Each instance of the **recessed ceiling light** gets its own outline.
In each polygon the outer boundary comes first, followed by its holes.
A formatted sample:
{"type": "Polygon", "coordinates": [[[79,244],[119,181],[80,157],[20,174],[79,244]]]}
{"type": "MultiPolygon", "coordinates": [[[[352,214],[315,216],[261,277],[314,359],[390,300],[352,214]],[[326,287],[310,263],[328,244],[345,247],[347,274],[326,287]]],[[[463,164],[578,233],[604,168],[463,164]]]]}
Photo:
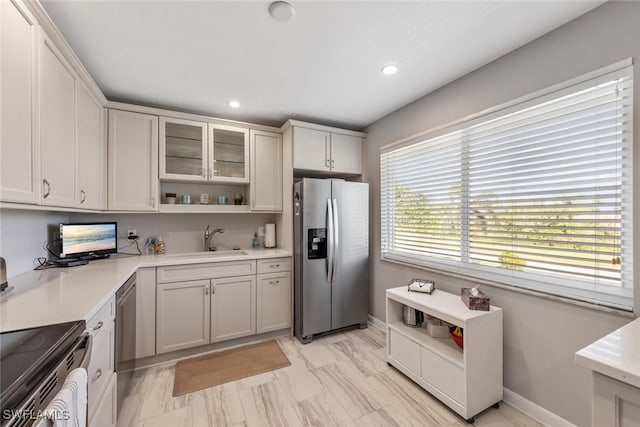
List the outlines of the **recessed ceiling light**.
{"type": "Polygon", "coordinates": [[[383,74],[387,75],[391,75],[395,74],[398,70],[397,66],[393,65],[385,65],[381,70],[383,74]]]}
{"type": "Polygon", "coordinates": [[[240,107],[240,103],[236,100],[230,100],[228,103],[229,106],[233,108],[238,108],[240,107]]]}
{"type": "Polygon", "coordinates": [[[269,13],[275,20],[282,21],[288,21],[292,19],[295,15],[295,10],[291,4],[285,1],[276,1],[271,3],[269,7],[269,13]]]}

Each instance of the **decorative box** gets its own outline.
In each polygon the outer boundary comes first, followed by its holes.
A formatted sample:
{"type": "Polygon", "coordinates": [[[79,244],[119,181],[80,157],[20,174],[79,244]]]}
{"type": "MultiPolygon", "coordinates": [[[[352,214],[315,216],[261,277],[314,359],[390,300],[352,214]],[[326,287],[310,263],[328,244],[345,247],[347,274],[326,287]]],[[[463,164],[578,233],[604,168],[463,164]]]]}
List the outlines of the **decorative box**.
{"type": "Polygon", "coordinates": [[[436,318],[430,317],[426,323],[427,329],[428,334],[434,338],[445,338],[449,337],[449,331],[447,323],[441,320],[436,318]]]}
{"type": "Polygon", "coordinates": [[[475,292],[470,288],[461,288],[461,299],[469,309],[473,310],[490,311],[490,297],[480,290],[481,289],[473,288],[475,292]]]}

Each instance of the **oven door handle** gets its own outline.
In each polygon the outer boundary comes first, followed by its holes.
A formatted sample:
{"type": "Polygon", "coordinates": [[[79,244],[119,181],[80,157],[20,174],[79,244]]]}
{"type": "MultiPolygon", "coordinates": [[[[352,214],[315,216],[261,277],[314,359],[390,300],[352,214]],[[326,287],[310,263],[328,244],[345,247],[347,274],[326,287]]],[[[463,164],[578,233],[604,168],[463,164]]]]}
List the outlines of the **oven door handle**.
{"type": "Polygon", "coordinates": [[[90,362],[90,358],[92,350],[93,340],[93,336],[90,334],[86,334],[86,341],[84,354],[82,360],[79,366],[87,370],[90,362]]]}

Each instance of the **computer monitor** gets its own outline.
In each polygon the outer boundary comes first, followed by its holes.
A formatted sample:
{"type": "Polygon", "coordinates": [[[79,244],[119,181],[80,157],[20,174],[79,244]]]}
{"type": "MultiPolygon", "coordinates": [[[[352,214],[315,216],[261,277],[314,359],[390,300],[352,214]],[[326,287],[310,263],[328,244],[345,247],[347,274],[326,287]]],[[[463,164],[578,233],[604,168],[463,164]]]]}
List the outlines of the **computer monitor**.
{"type": "Polygon", "coordinates": [[[99,258],[108,256],[113,253],[117,253],[117,222],[106,222],[104,223],[86,223],[64,224],[59,224],[60,250],[59,258],[99,258]]]}

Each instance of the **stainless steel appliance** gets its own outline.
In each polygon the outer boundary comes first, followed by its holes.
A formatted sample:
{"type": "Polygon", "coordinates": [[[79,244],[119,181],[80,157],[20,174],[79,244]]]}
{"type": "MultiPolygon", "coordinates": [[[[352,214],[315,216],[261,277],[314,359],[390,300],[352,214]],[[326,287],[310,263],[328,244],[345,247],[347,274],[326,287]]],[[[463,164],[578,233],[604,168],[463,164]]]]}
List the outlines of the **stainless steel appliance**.
{"type": "Polygon", "coordinates": [[[9,286],[7,279],[6,266],[6,262],[4,258],[0,256],[0,297],[7,295],[13,288],[13,286],[9,286]]]}
{"type": "Polygon", "coordinates": [[[117,411],[120,411],[124,397],[129,394],[135,367],[136,335],[136,275],[134,274],[120,287],[116,294],[116,315],[115,324],[116,330],[115,361],[117,375],[117,411]]]}
{"type": "Polygon", "coordinates": [[[405,305],[403,311],[403,321],[407,326],[417,327],[421,326],[424,320],[424,313],[412,307],[405,305]]]}
{"type": "Polygon", "coordinates": [[[317,179],[305,178],[294,185],[294,268],[295,272],[294,287],[294,333],[302,343],[309,343],[317,334],[355,325],[366,328],[368,315],[368,256],[369,252],[368,231],[368,184],[334,179],[317,179]]]}
{"type": "Polygon", "coordinates": [[[33,426],[38,420],[38,414],[45,409],[61,388],[68,373],[78,367],[87,368],[90,360],[92,337],[85,333],[86,326],[84,321],[79,321],[9,332],[0,334],[0,426],[5,427],[20,427],[33,426]]]}

